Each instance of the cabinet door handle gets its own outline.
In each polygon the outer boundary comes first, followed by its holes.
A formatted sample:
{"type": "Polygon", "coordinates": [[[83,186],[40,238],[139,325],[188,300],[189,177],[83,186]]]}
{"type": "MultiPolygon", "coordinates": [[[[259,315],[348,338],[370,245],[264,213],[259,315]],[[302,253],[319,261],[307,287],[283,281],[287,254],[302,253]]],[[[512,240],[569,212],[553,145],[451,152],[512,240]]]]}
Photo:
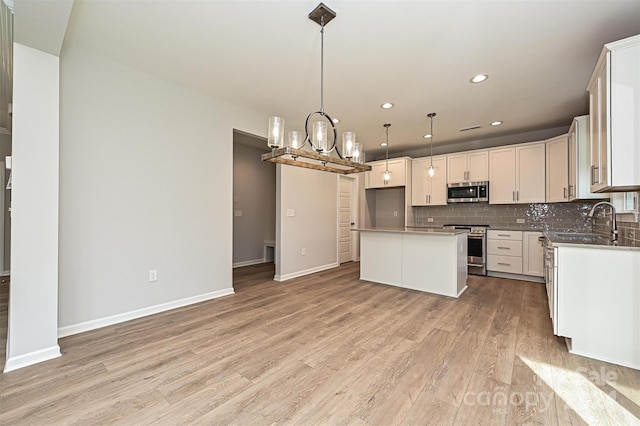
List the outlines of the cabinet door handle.
{"type": "Polygon", "coordinates": [[[505,237],[509,237],[512,235],[510,234],[497,234],[497,236],[505,237]]]}
{"type": "Polygon", "coordinates": [[[515,195],[515,191],[512,191],[512,200],[514,201],[516,200],[515,195]]]}
{"type": "Polygon", "coordinates": [[[598,168],[597,166],[593,165],[591,167],[591,183],[592,185],[598,183],[598,182],[596,179],[596,171],[598,168]]]}
{"type": "Polygon", "coordinates": [[[512,266],[508,263],[506,263],[498,262],[498,265],[508,266],[512,266]]]}
{"type": "Polygon", "coordinates": [[[506,250],[510,250],[510,247],[505,247],[499,246],[496,248],[506,250]]]}
{"type": "Polygon", "coordinates": [[[567,188],[565,188],[567,187],[563,188],[563,192],[564,194],[563,198],[566,199],[567,197],[567,188]]]}

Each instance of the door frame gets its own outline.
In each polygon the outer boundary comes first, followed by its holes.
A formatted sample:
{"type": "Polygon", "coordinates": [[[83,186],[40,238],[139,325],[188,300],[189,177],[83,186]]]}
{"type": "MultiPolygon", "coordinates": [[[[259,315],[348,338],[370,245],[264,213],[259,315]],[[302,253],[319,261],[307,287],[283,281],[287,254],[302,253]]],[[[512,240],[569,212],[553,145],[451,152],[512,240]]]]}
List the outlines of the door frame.
{"type": "MultiPolygon", "coordinates": [[[[340,188],[342,180],[351,182],[351,217],[354,224],[353,227],[359,227],[359,198],[360,200],[359,184],[360,180],[358,175],[339,175],[337,182],[337,203],[336,216],[337,220],[336,235],[337,244],[336,247],[336,253],[337,263],[340,264],[340,188]]],[[[358,235],[352,234],[351,238],[352,246],[352,256],[351,261],[359,261],[359,240],[358,235]]]]}

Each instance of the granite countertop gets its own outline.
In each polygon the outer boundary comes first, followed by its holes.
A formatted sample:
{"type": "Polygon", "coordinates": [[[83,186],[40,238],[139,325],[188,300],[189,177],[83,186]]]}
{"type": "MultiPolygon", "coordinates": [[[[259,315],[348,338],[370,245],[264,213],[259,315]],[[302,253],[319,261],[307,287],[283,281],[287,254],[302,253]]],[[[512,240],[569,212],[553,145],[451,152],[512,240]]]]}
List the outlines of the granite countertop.
{"type": "Polygon", "coordinates": [[[428,227],[382,227],[368,228],[351,228],[352,231],[384,232],[395,233],[429,234],[440,235],[455,235],[464,234],[468,232],[467,230],[453,229],[444,228],[428,227]]]}
{"type": "Polygon", "coordinates": [[[615,242],[608,238],[598,234],[588,233],[556,232],[546,231],[544,234],[546,238],[550,241],[553,246],[582,246],[592,248],[614,249],[640,251],[640,244],[630,241],[622,242],[619,240],[615,242]]]}

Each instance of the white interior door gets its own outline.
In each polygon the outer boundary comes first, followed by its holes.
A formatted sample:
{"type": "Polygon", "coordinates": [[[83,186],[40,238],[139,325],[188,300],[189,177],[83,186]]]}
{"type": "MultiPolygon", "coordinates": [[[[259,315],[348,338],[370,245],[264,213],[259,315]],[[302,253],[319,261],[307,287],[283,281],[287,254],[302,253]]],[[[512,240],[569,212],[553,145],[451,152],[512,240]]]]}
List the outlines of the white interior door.
{"type": "Polygon", "coordinates": [[[351,262],[353,259],[354,246],[353,241],[354,233],[350,231],[351,227],[356,223],[353,219],[353,193],[354,179],[341,176],[339,184],[339,263],[351,262]]]}

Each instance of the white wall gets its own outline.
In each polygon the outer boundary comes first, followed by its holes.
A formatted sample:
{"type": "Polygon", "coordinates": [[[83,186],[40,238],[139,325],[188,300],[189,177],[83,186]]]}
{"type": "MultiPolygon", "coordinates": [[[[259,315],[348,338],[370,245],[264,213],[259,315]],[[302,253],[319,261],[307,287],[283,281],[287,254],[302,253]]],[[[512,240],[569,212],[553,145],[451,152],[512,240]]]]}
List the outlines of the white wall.
{"type": "MultiPolygon", "coordinates": [[[[233,208],[234,212],[233,223],[233,261],[234,267],[264,262],[264,240],[275,241],[276,181],[276,170],[275,163],[261,161],[260,157],[265,151],[257,148],[244,145],[235,141],[233,154],[233,208]],[[242,215],[236,216],[236,212],[242,215]]],[[[247,138],[248,136],[235,134],[233,139],[242,138],[247,138]]]]}
{"type": "Polygon", "coordinates": [[[12,225],[12,272],[9,305],[6,371],[61,355],[57,344],[58,254],[58,182],[59,112],[59,57],[14,42],[13,130],[12,225]]]}
{"type": "MultiPolygon", "coordinates": [[[[9,209],[11,202],[11,190],[4,189],[4,214],[5,218],[4,225],[4,256],[3,263],[5,272],[10,269],[10,252],[11,232],[10,228],[11,224],[9,209]]],[[[8,134],[0,134],[0,161],[5,161],[5,156],[11,156],[12,148],[11,149],[12,141],[12,136],[8,134]]],[[[5,169],[4,172],[5,176],[4,184],[5,188],[9,177],[10,171],[5,169]]]]}
{"type": "Polygon", "coordinates": [[[60,237],[60,335],[66,335],[189,303],[230,293],[232,289],[232,192],[233,132],[234,124],[250,132],[265,133],[267,117],[243,110],[134,70],[76,48],[64,48],[61,57],[60,237]],[[158,270],[158,282],[147,281],[150,268],[158,270]]]}
{"type": "Polygon", "coordinates": [[[276,226],[276,280],[284,280],[333,267],[338,266],[337,239],[337,216],[338,174],[331,173],[277,164],[276,185],[277,189],[276,226]],[[286,216],[288,209],[294,209],[295,217],[286,216]],[[303,247],[306,251],[306,255],[301,255],[303,247]]]}

